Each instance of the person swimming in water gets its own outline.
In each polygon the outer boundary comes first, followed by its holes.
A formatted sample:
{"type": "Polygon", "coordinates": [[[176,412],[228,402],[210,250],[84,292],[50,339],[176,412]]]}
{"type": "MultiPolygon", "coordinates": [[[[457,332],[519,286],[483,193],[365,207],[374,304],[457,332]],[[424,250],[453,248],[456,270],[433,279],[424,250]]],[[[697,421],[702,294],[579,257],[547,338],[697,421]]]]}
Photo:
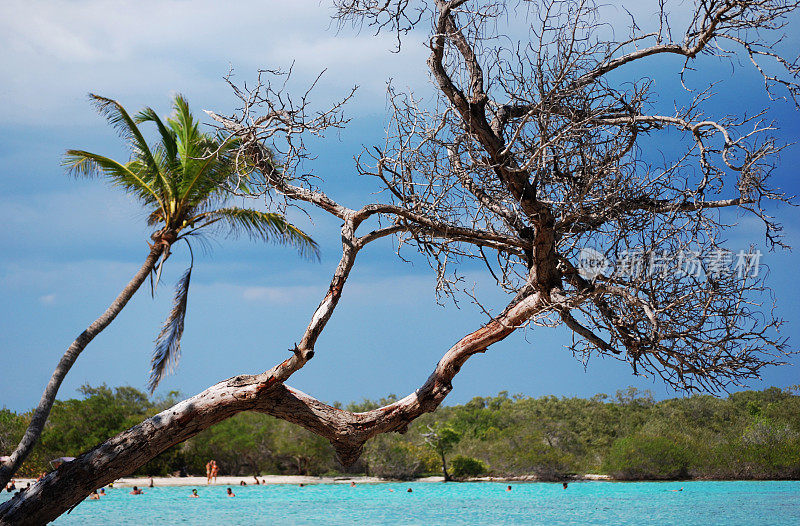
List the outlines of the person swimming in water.
{"type": "Polygon", "coordinates": [[[197,492],[197,489],[193,489],[191,494],[190,497],[191,498],[199,498],[199,496],[197,492]]]}
{"type": "Polygon", "coordinates": [[[229,486],[227,489],[227,496],[230,497],[234,497],[236,496],[235,493],[233,493],[231,488],[229,486]]]}
{"type": "Polygon", "coordinates": [[[508,485],[506,489],[506,491],[510,491],[512,490],[512,486],[510,485],[508,485]]]}
{"type": "Polygon", "coordinates": [[[88,498],[91,500],[100,500],[100,496],[97,491],[98,490],[93,490],[91,494],[90,494],[88,498]]]}
{"type": "Polygon", "coordinates": [[[144,494],[144,492],[136,486],[133,486],[132,491],[128,492],[132,495],[139,495],[144,494]]]}
{"type": "Polygon", "coordinates": [[[99,493],[100,496],[105,496],[106,494],[105,490],[104,488],[100,488],[99,493]]]}

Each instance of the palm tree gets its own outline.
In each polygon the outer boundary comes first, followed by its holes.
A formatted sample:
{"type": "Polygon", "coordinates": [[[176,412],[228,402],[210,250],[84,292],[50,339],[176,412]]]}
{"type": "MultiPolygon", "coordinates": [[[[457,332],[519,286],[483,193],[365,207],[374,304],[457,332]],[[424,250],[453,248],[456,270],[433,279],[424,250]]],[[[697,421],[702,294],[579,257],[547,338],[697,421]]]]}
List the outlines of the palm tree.
{"type": "MultiPolygon", "coordinates": [[[[212,136],[200,132],[186,100],[179,94],[173,98],[173,116],[164,123],[153,109],[148,107],[133,117],[115,100],[91,94],[90,99],[98,110],[128,143],[131,150],[130,159],[126,164],[85,150],[68,150],[63,163],[70,174],[80,177],[104,177],[137,199],[148,211],[148,224],[155,229],[147,258],[138,272],[104,313],[79,335],[62,357],[47,386],[23,438],[9,460],[0,467],[0,487],[4,486],[25,459],[40,436],[61,383],[81,352],[93,338],[108,326],[149,276],[157,286],[163,266],[176,242],[184,240],[191,251],[190,240],[196,235],[215,233],[234,234],[245,233],[256,239],[290,245],[308,258],[318,258],[318,247],[311,238],[280,215],[246,208],[224,206],[233,187],[246,194],[250,193],[237,176],[242,165],[236,158],[237,139],[212,136]],[[154,123],[160,140],[153,148],[148,145],[139,126],[143,123],[154,123]]],[[[176,364],[180,354],[180,341],[183,331],[192,266],[190,265],[177,284],[173,307],[156,340],[148,386],[151,393],[168,371],[176,364]]]]}

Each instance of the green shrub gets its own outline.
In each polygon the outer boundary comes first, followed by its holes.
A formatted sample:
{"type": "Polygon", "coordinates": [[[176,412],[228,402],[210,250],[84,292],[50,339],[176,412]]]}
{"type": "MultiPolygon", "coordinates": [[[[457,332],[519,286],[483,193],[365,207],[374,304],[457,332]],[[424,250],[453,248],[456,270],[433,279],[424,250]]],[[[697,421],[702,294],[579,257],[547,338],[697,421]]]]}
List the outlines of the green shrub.
{"type": "MultiPolygon", "coordinates": [[[[510,476],[534,475],[541,480],[561,480],[577,473],[607,473],[622,479],[669,479],[689,477],[724,479],[800,479],[800,397],[790,391],[773,388],[762,391],[741,391],[724,398],[700,395],[657,402],[635,390],[620,393],[616,399],[601,394],[591,399],[508,396],[477,398],[463,406],[444,406],[411,422],[405,434],[377,435],[367,443],[361,460],[346,468],[340,465],[329,442],[304,429],[265,414],[247,412],[236,415],[167,450],[136,471],[140,475],[161,475],[182,471],[203,476],[207,460],[216,459],[221,475],[280,474],[367,473],[388,478],[407,479],[426,474],[441,474],[443,452],[454,477],[485,475],[510,476]],[[450,459],[458,453],[466,460],[450,459]]],[[[177,395],[155,401],[131,387],[116,388],[83,386],[77,399],[56,401],[42,436],[17,475],[31,476],[52,469],[48,461],[59,456],[74,456],[173,404],[177,395]]],[[[0,454],[8,454],[17,444],[29,422],[31,413],[17,413],[0,408],[0,454]]],[[[395,398],[347,406],[361,411],[381,406],[395,398]]]]}
{"type": "Polygon", "coordinates": [[[367,464],[369,474],[376,477],[404,480],[411,479],[420,475],[425,471],[426,464],[430,464],[429,458],[430,454],[427,449],[404,441],[401,437],[393,435],[381,435],[372,439],[365,449],[364,458],[367,464]]]}
{"type": "Polygon", "coordinates": [[[604,471],[618,479],[627,480],[649,480],[687,478],[689,470],[689,454],[687,446],[683,441],[665,437],[633,436],[616,440],[607,455],[604,464],[604,471]]]}
{"type": "Polygon", "coordinates": [[[493,474],[501,476],[517,476],[532,475],[541,480],[560,480],[574,472],[576,463],[574,455],[557,447],[550,446],[544,434],[535,430],[527,430],[522,426],[507,429],[493,437],[492,441],[480,445],[471,450],[487,460],[493,474]]]}
{"type": "Polygon", "coordinates": [[[736,443],[720,443],[711,448],[705,463],[703,475],[721,479],[744,479],[771,480],[780,479],[797,480],[800,475],[800,440],[795,440],[775,444],[768,447],[757,445],[743,441],[736,443]]]}
{"type": "Polygon", "coordinates": [[[485,475],[488,471],[486,464],[481,460],[461,455],[457,455],[452,459],[450,463],[452,475],[457,478],[475,477],[485,475]]]}

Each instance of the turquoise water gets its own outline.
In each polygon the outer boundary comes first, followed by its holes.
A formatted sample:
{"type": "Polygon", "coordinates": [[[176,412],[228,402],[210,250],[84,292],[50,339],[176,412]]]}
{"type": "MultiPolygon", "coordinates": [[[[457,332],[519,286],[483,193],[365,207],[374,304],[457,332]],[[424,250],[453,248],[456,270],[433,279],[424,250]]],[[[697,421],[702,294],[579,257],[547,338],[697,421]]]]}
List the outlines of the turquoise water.
{"type": "Polygon", "coordinates": [[[723,525],[800,525],[800,482],[697,482],[637,483],[575,482],[565,490],[559,484],[537,483],[512,483],[512,492],[505,491],[506,483],[402,483],[345,485],[311,485],[301,488],[295,485],[235,486],[236,499],[225,497],[225,487],[198,487],[199,499],[188,498],[191,487],[151,488],[142,496],[129,495],[129,488],[112,489],[99,501],[86,501],[54,523],[58,525],[93,524],[133,525],[150,524],[277,524],[316,525],[323,524],[414,525],[584,524],[723,525]],[[682,487],[682,492],[669,491],[682,487]]]}

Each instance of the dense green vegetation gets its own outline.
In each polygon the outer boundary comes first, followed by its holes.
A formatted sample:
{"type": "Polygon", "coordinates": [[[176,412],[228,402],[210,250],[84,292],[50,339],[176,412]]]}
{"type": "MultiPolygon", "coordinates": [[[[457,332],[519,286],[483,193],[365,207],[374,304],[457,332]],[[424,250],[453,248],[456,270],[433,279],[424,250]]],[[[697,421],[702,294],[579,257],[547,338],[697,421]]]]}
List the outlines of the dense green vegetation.
{"type": "MultiPolygon", "coordinates": [[[[415,421],[405,435],[380,435],[367,444],[362,459],[346,471],[395,478],[410,478],[426,474],[441,474],[443,453],[451,475],[458,478],[486,475],[507,476],[535,475],[549,481],[584,473],[605,473],[620,479],[667,479],[697,477],[751,479],[800,479],[800,397],[797,388],[738,392],[723,398],[701,395],[655,402],[649,393],[630,388],[611,398],[600,394],[590,399],[512,396],[502,393],[495,397],[473,399],[464,405],[444,407],[415,421]]],[[[163,453],[137,472],[143,474],[164,475],[173,473],[204,474],[207,459],[215,458],[222,474],[334,474],[343,470],[328,442],[292,424],[259,413],[242,413],[163,453]]],[[[48,468],[48,460],[62,456],[74,456],[114,434],[173,404],[178,394],[173,393],[165,399],[152,399],[132,387],[83,387],[82,398],[56,402],[42,438],[20,474],[32,475],[48,468]]],[[[0,454],[11,448],[23,433],[30,414],[16,414],[3,408],[0,413],[0,454]]],[[[347,405],[347,409],[363,411],[394,400],[347,405]]]]}

